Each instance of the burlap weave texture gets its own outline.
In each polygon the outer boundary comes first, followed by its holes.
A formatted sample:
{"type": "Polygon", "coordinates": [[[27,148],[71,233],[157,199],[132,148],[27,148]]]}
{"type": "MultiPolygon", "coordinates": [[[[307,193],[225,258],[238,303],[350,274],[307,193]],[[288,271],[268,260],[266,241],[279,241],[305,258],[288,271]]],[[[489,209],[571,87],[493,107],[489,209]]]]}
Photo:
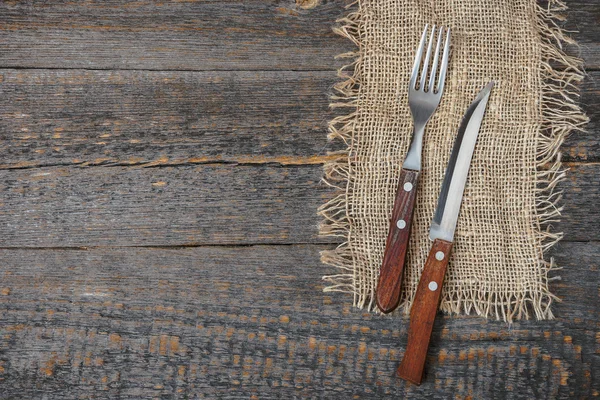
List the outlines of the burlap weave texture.
{"type": "Polygon", "coordinates": [[[443,289],[441,309],[448,312],[472,313],[509,321],[535,316],[539,319],[552,318],[551,304],[555,298],[550,291],[548,282],[555,277],[553,261],[544,257],[544,252],[562,236],[549,227],[560,215],[560,194],[555,188],[565,174],[560,162],[559,147],[569,131],[580,127],[587,121],[575,101],[577,91],[573,84],[581,79],[580,60],[566,55],[560,49],[560,43],[568,40],[554,22],[564,5],[556,1],[541,6],[534,0],[511,0],[496,2],[481,0],[359,0],[337,28],[338,32],[356,43],[358,51],[341,56],[350,58],[351,64],[339,71],[343,79],[337,86],[338,94],[331,105],[347,111],[330,123],[330,137],[343,140],[348,146],[337,159],[325,166],[325,181],[339,189],[338,195],[319,210],[324,219],[320,233],[344,237],[345,241],[337,250],[322,252],[323,262],[339,267],[339,273],[323,277],[329,283],[325,290],[353,293],[355,306],[371,310],[375,308],[374,296],[401,164],[407,151],[412,133],[412,120],[408,106],[407,85],[420,35],[426,23],[450,27],[452,31],[452,49],[445,89],[439,108],[427,126],[424,141],[422,166],[400,309],[408,313],[430,245],[428,232],[445,169],[461,118],[478,91],[492,79],[495,83],[480,133],[465,191],[451,259],[443,289]]]}

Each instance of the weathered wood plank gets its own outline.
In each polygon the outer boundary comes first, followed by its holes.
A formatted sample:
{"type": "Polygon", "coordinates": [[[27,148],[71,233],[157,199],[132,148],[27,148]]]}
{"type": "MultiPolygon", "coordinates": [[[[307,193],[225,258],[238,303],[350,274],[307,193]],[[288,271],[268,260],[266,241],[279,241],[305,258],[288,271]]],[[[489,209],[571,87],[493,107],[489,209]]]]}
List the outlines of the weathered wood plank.
{"type": "MultiPolygon", "coordinates": [[[[302,164],[324,163],[327,151],[339,148],[341,143],[327,143],[327,123],[334,115],[328,108],[328,95],[337,79],[333,72],[186,72],[43,70],[0,70],[0,168],[82,164],[141,164],[167,160],[171,163],[192,162],[220,162],[302,164]]],[[[583,85],[582,102],[591,119],[586,132],[574,132],[563,147],[564,161],[600,161],[600,106],[600,72],[592,72],[583,85]]]]}
{"type": "Polygon", "coordinates": [[[22,246],[45,247],[95,246],[111,245],[126,246],[156,246],[206,244],[280,243],[318,242],[316,209],[329,197],[330,190],[320,182],[322,173],[320,166],[277,168],[268,165],[254,166],[217,165],[148,168],[114,167],[90,168],[70,168],[64,167],[6,170],[0,172],[0,242],[2,247],[22,246]]]}
{"type": "MultiPolygon", "coordinates": [[[[335,55],[354,49],[352,43],[332,33],[331,28],[337,19],[345,15],[344,1],[267,0],[245,1],[194,1],[157,3],[148,1],[126,2],[112,0],[108,1],[73,2],[54,1],[38,2],[0,2],[0,67],[53,68],[219,70],[243,69],[264,70],[301,70],[332,69],[340,63],[333,60],[335,55]]],[[[586,61],[588,70],[600,68],[599,13],[596,0],[571,0],[565,28],[576,32],[571,35],[582,45],[579,49],[569,49],[571,53],[581,55],[586,61]]]]}
{"type": "Polygon", "coordinates": [[[110,248],[83,250],[0,250],[0,305],[0,392],[3,397],[37,397],[47,392],[51,398],[77,398],[90,395],[96,398],[186,397],[229,398],[256,396],[261,398],[377,396],[404,395],[435,397],[583,398],[592,396],[598,385],[597,339],[599,308],[597,287],[600,250],[599,243],[568,243],[555,251],[564,279],[553,286],[564,301],[555,307],[556,321],[505,323],[473,317],[441,317],[437,320],[424,384],[418,388],[393,377],[404,348],[408,320],[398,315],[387,317],[364,313],[347,306],[348,295],[322,293],[320,277],[327,269],[318,262],[318,252],[323,246],[279,246],[154,249],[110,248]]]}
{"type": "Polygon", "coordinates": [[[172,2],[103,0],[86,2],[48,1],[43,3],[33,2],[0,2],[0,67],[174,70],[331,70],[341,63],[334,60],[333,56],[353,49],[353,43],[334,34],[331,29],[337,19],[344,15],[344,1],[263,0],[247,1],[194,1],[172,2]]]}
{"type": "Polygon", "coordinates": [[[168,160],[172,163],[191,162],[222,162],[304,164],[321,163],[326,159],[327,150],[336,147],[327,143],[327,122],[333,115],[328,109],[328,92],[337,78],[334,72],[186,72],[47,70],[0,70],[0,168],[90,163],[95,164],[117,163],[136,164],[168,160]]]}
{"type": "Polygon", "coordinates": [[[565,141],[561,149],[564,161],[583,162],[600,162],[600,72],[589,72],[585,79],[580,86],[581,91],[580,104],[584,111],[590,119],[589,123],[583,128],[584,132],[574,131],[570,135],[565,141]]]}
{"type": "MultiPolygon", "coordinates": [[[[165,166],[156,163],[155,168],[124,167],[120,166],[84,168],[58,167],[0,170],[0,242],[2,247],[141,246],[164,246],[202,244],[313,243],[333,240],[317,236],[317,226],[320,220],[315,211],[332,194],[332,190],[320,182],[322,171],[321,165],[278,167],[267,165],[249,166],[228,164],[165,166]]],[[[564,231],[568,240],[599,240],[600,211],[596,206],[596,200],[600,195],[600,164],[583,164],[573,166],[563,187],[565,210],[556,231],[564,231]]]]}
{"type": "Polygon", "coordinates": [[[569,9],[564,15],[566,19],[562,25],[569,33],[571,37],[577,41],[578,46],[568,46],[567,50],[570,54],[579,56],[583,59],[587,70],[596,70],[600,68],[600,9],[597,0],[569,0],[565,2],[569,9]]]}
{"type": "Polygon", "coordinates": [[[563,190],[563,198],[560,202],[564,208],[561,218],[561,222],[557,224],[552,224],[556,227],[555,231],[562,231],[565,235],[564,240],[573,241],[577,241],[600,240],[600,231],[594,227],[600,226],[600,210],[597,205],[600,194],[600,163],[592,163],[590,164],[576,164],[566,165],[569,169],[567,173],[567,179],[560,185],[559,190],[563,190]]]}

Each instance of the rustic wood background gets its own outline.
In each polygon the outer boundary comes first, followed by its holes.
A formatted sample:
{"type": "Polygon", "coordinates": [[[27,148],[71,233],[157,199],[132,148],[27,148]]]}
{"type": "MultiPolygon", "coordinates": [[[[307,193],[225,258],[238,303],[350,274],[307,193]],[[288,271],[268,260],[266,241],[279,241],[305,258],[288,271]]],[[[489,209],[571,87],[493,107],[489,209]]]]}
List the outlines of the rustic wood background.
{"type": "Polygon", "coordinates": [[[475,317],[440,317],[436,323],[424,385],[418,387],[392,377],[405,347],[407,319],[375,316],[349,307],[347,295],[322,294],[321,276],[332,271],[319,262],[319,251],[336,245],[317,236],[317,208],[332,192],[320,182],[327,151],[336,147],[327,143],[328,99],[340,63],[333,56],[352,49],[352,44],[330,32],[335,19],[344,15],[344,1],[308,0],[186,1],[172,2],[96,0],[82,2],[13,0],[0,4],[0,399],[129,398],[368,398],[406,395],[445,399],[592,398],[600,396],[600,207],[600,8],[597,0],[571,0],[566,24],[582,47],[568,50],[585,58],[588,74],[580,98],[591,119],[587,132],[573,134],[564,146],[564,160],[570,171],[564,189],[563,241],[551,251],[563,271],[552,289],[565,301],[555,306],[555,321],[507,324],[475,317]]]}

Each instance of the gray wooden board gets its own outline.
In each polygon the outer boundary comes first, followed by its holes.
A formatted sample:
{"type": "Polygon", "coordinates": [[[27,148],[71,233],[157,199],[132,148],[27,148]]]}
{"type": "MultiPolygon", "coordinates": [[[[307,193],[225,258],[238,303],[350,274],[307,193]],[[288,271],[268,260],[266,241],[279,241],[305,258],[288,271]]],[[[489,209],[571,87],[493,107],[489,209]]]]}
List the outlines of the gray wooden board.
{"type": "MultiPolygon", "coordinates": [[[[29,1],[8,1],[0,3],[0,67],[183,70],[311,70],[330,69],[339,64],[331,56],[355,49],[351,42],[332,33],[331,27],[336,19],[344,16],[346,1],[316,0],[189,1],[168,2],[100,0],[81,2],[64,2],[55,0],[36,3],[29,1]]],[[[600,35],[597,0],[571,0],[567,28],[578,31],[572,34],[583,46],[569,51],[585,58],[589,69],[600,67],[600,45],[597,40],[600,35]]]]}
{"type": "MultiPolygon", "coordinates": [[[[96,164],[142,164],[156,162],[163,164],[223,162],[299,164],[323,163],[327,158],[328,151],[339,149],[341,144],[327,142],[327,122],[336,114],[327,107],[333,84],[338,80],[334,71],[199,72],[49,70],[9,70],[0,71],[0,168],[18,168],[51,165],[96,164]]],[[[596,133],[600,128],[600,108],[598,102],[600,91],[600,72],[591,72],[582,86],[582,102],[591,120],[586,132],[574,132],[562,148],[564,161],[600,161],[600,140],[596,133]]]]}
{"type": "Polygon", "coordinates": [[[600,37],[600,7],[597,0],[568,0],[564,2],[569,8],[564,15],[566,19],[561,25],[564,29],[568,31],[570,36],[578,42],[576,46],[569,45],[566,48],[570,54],[583,58],[585,62],[587,71],[600,68],[600,37]]]}
{"type": "MultiPolygon", "coordinates": [[[[213,164],[155,167],[54,167],[0,170],[0,242],[3,247],[150,246],[279,243],[283,244],[331,242],[331,238],[319,237],[317,208],[333,195],[334,191],[321,182],[322,169],[320,165],[291,166],[213,164]]],[[[554,231],[564,231],[569,240],[600,240],[600,211],[595,203],[600,193],[600,164],[579,164],[571,167],[567,181],[563,183],[565,208],[562,221],[554,227],[554,231]]]]}
{"type": "MultiPolygon", "coordinates": [[[[316,8],[304,8],[289,0],[215,1],[191,1],[171,2],[98,0],[89,2],[48,1],[41,4],[30,2],[0,2],[0,66],[15,67],[114,69],[191,70],[300,70],[331,69],[341,63],[335,61],[332,56],[352,49],[353,44],[332,33],[331,27],[344,13],[344,1],[320,1],[316,8]]],[[[317,1],[298,1],[309,5],[317,1]]]]}
{"type": "Polygon", "coordinates": [[[0,168],[27,167],[44,165],[101,164],[114,163],[137,164],[163,160],[162,163],[197,162],[293,163],[298,164],[321,163],[335,146],[327,143],[327,121],[334,116],[328,106],[330,89],[338,79],[333,71],[301,72],[278,71],[264,72],[188,72],[49,70],[13,70],[0,70],[0,168]]]}
{"type": "Polygon", "coordinates": [[[580,86],[582,96],[578,99],[581,106],[589,118],[589,123],[585,126],[583,131],[574,131],[567,137],[561,149],[562,157],[563,161],[580,162],[596,162],[600,161],[600,139],[598,135],[600,131],[600,72],[589,71],[580,86]]]}
{"type": "Polygon", "coordinates": [[[327,187],[319,183],[322,173],[320,166],[308,166],[275,168],[268,165],[250,166],[221,165],[217,164],[153,168],[112,167],[76,168],[59,167],[0,171],[0,225],[0,241],[5,247],[125,246],[159,246],[213,244],[296,243],[320,241],[317,237],[317,208],[328,196],[327,187]]]}
{"type": "Polygon", "coordinates": [[[290,398],[295,397],[358,398],[393,395],[435,398],[587,398],[598,395],[600,358],[598,338],[600,245],[596,243],[563,243],[553,252],[561,266],[563,279],[552,284],[556,293],[566,299],[555,307],[556,320],[542,322],[528,321],[511,324],[474,317],[440,317],[436,322],[424,385],[416,387],[392,376],[404,351],[408,321],[402,315],[378,316],[349,307],[349,295],[322,293],[321,275],[329,269],[319,264],[318,251],[327,247],[317,245],[177,248],[163,249],[133,248],[101,248],[85,250],[53,249],[33,251],[22,249],[0,249],[1,290],[0,396],[28,398],[215,398],[290,398]]]}

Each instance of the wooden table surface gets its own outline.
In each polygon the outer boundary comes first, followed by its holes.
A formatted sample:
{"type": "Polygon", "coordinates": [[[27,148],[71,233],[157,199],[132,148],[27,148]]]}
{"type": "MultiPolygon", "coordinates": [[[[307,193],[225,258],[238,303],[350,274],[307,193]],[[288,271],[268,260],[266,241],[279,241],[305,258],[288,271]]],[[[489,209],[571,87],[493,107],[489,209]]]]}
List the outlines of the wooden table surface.
{"type": "Polygon", "coordinates": [[[320,182],[323,164],[337,145],[326,143],[327,123],[335,114],[327,107],[340,62],[333,56],[354,49],[350,42],[330,32],[335,20],[345,14],[344,1],[308,0],[189,1],[169,2],[101,0],[74,2],[4,1],[0,10],[0,398],[49,399],[112,398],[358,398],[413,397],[475,399],[593,398],[600,396],[600,208],[600,10],[597,0],[571,0],[566,24],[582,47],[568,50],[585,58],[588,75],[582,87],[581,101],[591,119],[587,132],[575,132],[563,146],[563,159],[570,172],[564,185],[564,219],[554,228],[565,232],[564,240],[550,252],[563,269],[551,289],[564,300],[554,307],[555,321],[506,323],[475,317],[441,317],[436,322],[424,385],[418,387],[392,377],[405,347],[408,320],[401,317],[382,317],[351,308],[347,294],[323,294],[321,276],[333,271],[319,262],[319,251],[335,246],[331,239],[318,237],[316,210],[333,192],[320,182]]]}

